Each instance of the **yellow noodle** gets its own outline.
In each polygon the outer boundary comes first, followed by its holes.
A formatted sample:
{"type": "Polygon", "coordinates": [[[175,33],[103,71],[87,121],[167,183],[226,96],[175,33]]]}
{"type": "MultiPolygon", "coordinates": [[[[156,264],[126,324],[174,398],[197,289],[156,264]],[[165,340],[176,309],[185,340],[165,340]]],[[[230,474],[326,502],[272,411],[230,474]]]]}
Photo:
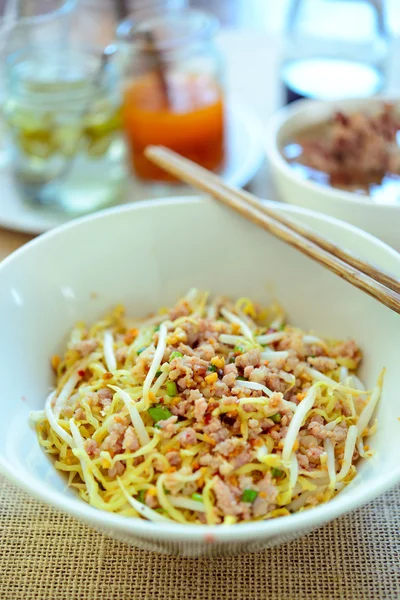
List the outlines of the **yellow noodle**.
{"type": "MultiPolygon", "coordinates": [[[[56,400],[62,389],[60,402],[55,409],[54,431],[45,416],[36,415],[36,429],[40,445],[45,452],[53,456],[55,468],[64,473],[67,485],[77,491],[82,499],[96,507],[132,518],[150,518],[155,521],[170,520],[181,523],[202,523],[195,509],[201,500],[205,508],[204,517],[208,524],[232,525],[245,519],[226,512],[218,495],[233,491],[235,499],[247,484],[247,492],[257,492],[259,480],[270,477],[279,497],[273,509],[255,520],[260,520],[284,516],[294,507],[303,511],[312,504],[328,501],[357,474],[351,451],[354,444],[354,430],[362,410],[369,404],[374,391],[361,391],[340,383],[340,367],[324,374],[301,361],[296,386],[305,395],[311,383],[316,391],[313,404],[308,411],[302,409],[302,397],[298,393],[296,402],[285,403],[281,413],[288,413],[285,434],[279,436],[281,416],[268,434],[271,423],[267,420],[270,398],[263,396],[246,397],[242,391],[225,404],[231,392],[218,396],[217,383],[229,372],[223,369],[235,361],[240,375],[247,373],[236,357],[252,349],[261,349],[256,337],[267,333],[268,327],[283,328],[285,341],[293,337],[294,345],[302,342],[304,331],[284,324],[284,314],[278,304],[264,311],[247,298],[240,298],[235,304],[220,298],[208,305],[208,294],[194,289],[177,305],[175,315],[150,318],[134,325],[125,318],[123,306],[119,306],[88,328],[80,322],[72,330],[65,355],[51,360],[56,372],[55,392],[56,400]],[[332,428],[343,421],[353,432],[346,447],[345,441],[334,444],[335,468],[340,473],[343,453],[347,447],[346,470],[342,481],[331,489],[324,483],[328,478],[326,462],[323,455],[320,464],[296,471],[298,446],[310,420],[317,415],[332,428]],[[212,335],[194,344],[184,361],[214,345],[215,357],[210,361],[204,381],[185,366],[173,374],[170,352],[180,353],[181,344],[189,345],[188,339],[193,331],[196,337],[204,330],[204,315],[214,328],[212,335]],[[201,421],[196,414],[198,408],[195,400],[181,411],[180,401],[187,401],[188,392],[182,391],[185,386],[190,390],[199,391],[212,408],[201,421]],[[294,445],[290,461],[282,461],[282,448],[288,430],[294,445]],[[127,450],[128,427],[132,427],[141,445],[134,451],[127,450]],[[249,461],[233,471],[229,463],[244,450],[249,453],[249,461]],[[217,340],[220,334],[229,334],[238,345],[234,347],[217,340]],[[197,436],[194,444],[182,442],[182,431],[193,428],[188,437],[197,436]],[[153,496],[159,512],[143,504],[153,496]],[[92,354],[86,355],[85,342],[92,340],[89,345],[92,354]],[[107,361],[104,354],[104,339],[111,340],[106,349],[107,361]],[[159,352],[153,366],[152,361],[160,340],[159,352]],[[170,500],[178,493],[177,506],[170,500]],[[250,421],[267,422],[260,427],[250,421]],[[69,435],[60,437],[61,428],[69,435]],[[120,393],[114,393],[113,385],[120,389],[120,393]],[[161,322],[161,334],[155,333],[161,322]],[[253,404],[251,413],[244,409],[253,404]],[[159,423],[170,418],[169,424],[159,423]]],[[[364,458],[372,453],[364,449],[364,439],[377,428],[367,422],[358,435],[355,445],[364,458]]],[[[357,366],[353,359],[338,357],[335,362],[346,367],[350,377],[357,366]]],[[[321,348],[329,355],[340,342],[329,340],[321,348]]],[[[54,409],[51,398],[45,410],[54,409]]],[[[244,514],[249,518],[251,508],[244,514]]]]}

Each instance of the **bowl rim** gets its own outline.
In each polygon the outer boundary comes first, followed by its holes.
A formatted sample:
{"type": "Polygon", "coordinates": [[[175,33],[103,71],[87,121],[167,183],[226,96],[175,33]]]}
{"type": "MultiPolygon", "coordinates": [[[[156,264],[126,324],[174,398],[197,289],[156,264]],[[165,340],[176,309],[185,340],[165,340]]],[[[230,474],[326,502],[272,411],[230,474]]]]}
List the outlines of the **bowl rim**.
{"type": "Polygon", "coordinates": [[[346,109],[352,107],[357,108],[360,104],[368,106],[378,102],[398,102],[398,96],[382,95],[376,95],[369,98],[352,98],[337,100],[315,100],[307,98],[297,100],[292,103],[277,110],[268,121],[265,131],[265,148],[268,159],[275,168],[307,191],[319,193],[343,206],[351,204],[357,207],[362,207],[374,210],[396,212],[400,210],[400,204],[380,203],[375,203],[365,199],[362,195],[353,192],[337,189],[330,186],[326,186],[312,180],[302,178],[283,157],[278,144],[278,139],[282,129],[290,120],[294,119],[307,110],[311,111],[317,108],[326,107],[326,118],[341,107],[346,109]]]}
{"type": "MultiPolygon", "coordinates": [[[[47,504],[92,525],[98,529],[118,532],[171,542],[202,542],[209,543],[250,541],[314,528],[363,505],[400,483],[400,468],[389,474],[384,474],[375,479],[374,486],[359,486],[353,489],[349,487],[343,498],[340,494],[330,501],[306,511],[271,520],[242,523],[226,527],[219,525],[197,525],[172,523],[153,523],[137,518],[127,518],[123,516],[94,508],[80,499],[68,496],[64,492],[53,490],[42,490],[40,479],[16,473],[6,459],[0,455],[0,473],[30,495],[47,504]]],[[[192,203],[201,204],[214,201],[206,196],[188,196],[186,197],[172,197],[140,202],[109,208],[62,225],[37,237],[15,251],[0,263],[0,278],[2,269],[36,246],[46,244],[48,240],[70,229],[74,229],[93,221],[107,219],[109,215],[122,214],[143,209],[151,210],[159,206],[183,205],[192,203]]],[[[321,221],[326,221],[348,230],[354,235],[369,239],[369,243],[377,247],[382,247],[387,254],[393,256],[400,266],[400,254],[382,241],[354,226],[329,216],[311,210],[267,200],[266,202],[287,212],[302,215],[309,215],[321,221]]]]}

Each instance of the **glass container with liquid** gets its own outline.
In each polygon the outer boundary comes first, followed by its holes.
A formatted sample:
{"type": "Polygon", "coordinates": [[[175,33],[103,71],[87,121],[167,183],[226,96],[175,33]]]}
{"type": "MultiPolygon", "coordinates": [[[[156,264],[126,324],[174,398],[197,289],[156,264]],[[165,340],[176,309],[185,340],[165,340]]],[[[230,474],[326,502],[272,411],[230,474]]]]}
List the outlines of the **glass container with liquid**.
{"type": "MultiPolygon", "coordinates": [[[[0,105],[3,106],[7,87],[6,66],[9,55],[28,47],[32,51],[50,43],[56,45],[61,49],[66,47],[71,29],[72,17],[76,12],[77,0],[48,0],[41,2],[34,0],[25,0],[21,2],[0,2],[0,105]]],[[[8,164],[9,156],[3,115],[1,109],[0,114],[0,168],[8,164]]]]}
{"type": "Polygon", "coordinates": [[[384,12],[383,0],[293,0],[289,14],[286,33],[286,44],[281,69],[281,78],[284,88],[284,102],[288,103],[301,98],[310,98],[320,100],[332,100],[356,97],[368,97],[380,93],[384,87],[386,76],[386,62],[389,50],[389,37],[387,31],[384,12]]]}
{"type": "Polygon", "coordinates": [[[4,118],[10,137],[11,167],[17,186],[24,198],[33,204],[57,207],[74,214],[92,211],[121,200],[126,181],[125,148],[121,128],[121,97],[118,74],[114,66],[109,63],[101,70],[101,52],[94,52],[64,49],[61,53],[52,46],[47,49],[22,51],[10,57],[8,67],[8,89],[4,104],[4,118]]]}
{"type": "Polygon", "coordinates": [[[135,21],[129,19],[118,26],[117,35],[125,60],[125,87],[122,114],[125,133],[131,153],[132,167],[137,176],[143,180],[160,181],[174,181],[169,175],[146,159],[144,152],[146,146],[153,144],[166,146],[209,169],[216,170],[224,161],[224,99],[221,78],[221,60],[212,40],[216,27],[216,21],[201,11],[185,9],[135,21]]]}

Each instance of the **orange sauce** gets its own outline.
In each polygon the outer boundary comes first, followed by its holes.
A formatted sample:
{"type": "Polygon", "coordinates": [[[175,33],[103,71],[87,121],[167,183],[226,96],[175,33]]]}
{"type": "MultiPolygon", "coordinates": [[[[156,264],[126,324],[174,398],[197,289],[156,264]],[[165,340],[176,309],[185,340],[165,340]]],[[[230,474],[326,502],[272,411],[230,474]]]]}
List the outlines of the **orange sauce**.
{"type": "Polygon", "coordinates": [[[125,90],[122,111],[124,127],[130,148],[133,169],[140,178],[147,180],[174,181],[172,177],[154,165],[144,157],[144,149],[151,144],[166,146],[201,165],[214,171],[222,164],[224,157],[224,121],[223,98],[221,89],[210,76],[180,73],[171,74],[167,80],[167,95],[158,75],[153,72],[138,78],[129,84],[125,90]]]}

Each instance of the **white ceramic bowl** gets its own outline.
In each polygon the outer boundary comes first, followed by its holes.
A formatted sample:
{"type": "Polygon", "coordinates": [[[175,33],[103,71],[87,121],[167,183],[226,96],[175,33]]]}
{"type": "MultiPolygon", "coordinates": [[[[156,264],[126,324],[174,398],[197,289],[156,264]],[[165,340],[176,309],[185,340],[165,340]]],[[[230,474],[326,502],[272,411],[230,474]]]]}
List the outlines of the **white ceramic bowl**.
{"type": "MultiPolygon", "coordinates": [[[[24,246],[0,265],[0,344],[1,368],[0,471],[30,494],[108,534],[131,544],[163,552],[199,555],[246,552],[278,544],[302,535],[338,516],[364,504],[400,481],[399,360],[400,317],[310,260],[209,199],[181,199],[135,204],[110,210],[72,223],[50,232],[24,246]],[[264,303],[276,296],[287,310],[291,322],[331,337],[344,338],[351,336],[358,340],[365,352],[361,377],[372,387],[382,366],[388,367],[383,396],[378,412],[379,430],[371,442],[377,454],[362,465],[355,480],[331,502],[305,512],[270,521],[218,527],[156,524],[95,510],[65,488],[65,483],[39,447],[35,434],[28,425],[29,410],[41,409],[53,380],[48,357],[62,349],[68,331],[77,319],[94,320],[113,304],[123,301],[131,315],[144,315],[158,307],[172,303],[192,285],[233,296],[247,295],[264,303]]],[[[327,217],[284,205],[279,205],[299,221],[313,227],[336,242],[400,275],[400,255],[381,242],[353,227],[327,217]]]]}
{"type": "Polygon", "coordinates": [[[323,101],[301,100],[279,110],[269,121],[266,132],[266,147],[273,180],[282,200],[289,203],[321,212],[339,218],[359,227],[380,238],[400,251],[400,191],[398,204],[375,203],[364,196],[340,190],[304,179],[291,167],[281,154],[282,147],[291,137],[304,128],[327,120],[338,110],[354,112],[360,110],[373,110],[382,105],[383,98],[371,98],[367,99],[352,99],[340,101],[323,101]]]}

